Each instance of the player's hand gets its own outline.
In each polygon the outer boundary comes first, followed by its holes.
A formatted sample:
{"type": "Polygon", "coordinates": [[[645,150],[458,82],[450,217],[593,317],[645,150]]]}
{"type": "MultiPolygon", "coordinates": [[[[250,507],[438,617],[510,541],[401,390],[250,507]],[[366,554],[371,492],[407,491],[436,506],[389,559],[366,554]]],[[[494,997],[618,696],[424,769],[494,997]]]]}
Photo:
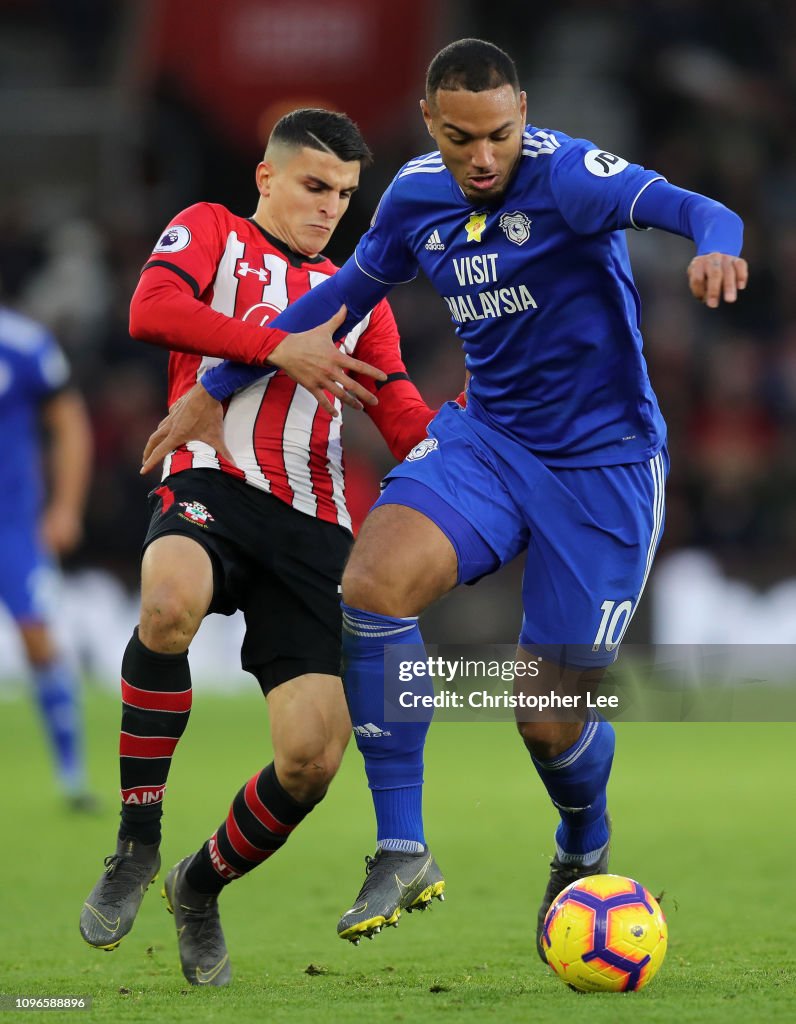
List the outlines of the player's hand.
{"type": "Polygon", "coordinates": [[[344,323],[347,313],[346,306],[342,307],[328,322],[306,332],[288,335],[268,356],[268,362],[280,368],[315,397],[321,407],[333,416],[339,415],[326,392],[350,407],[361,410],[364,402],[370,405],[378,405],[378,399],[362,385],[347,375],[352,372],[365,375],[381,381],[386,380],[386,374],[371,365],[349,356],[336,346],[332,340],[334,332],[344,323]]]}
{"type": "Polygon", "coordinates": [[[201,441],[209,445],[222,457],[234,465],[235,461],[224,441],[222,405],[206,391],[199,381],[172,406],[168,413],[148,439],[143,454],[140,474],[146,474],[179,445],[192,441],[201,441]]]}
{"type": "Polygon", "coordinates": [[[688,265],[688,274],[689,286],[692,294],[710,308],[717,308],[722,298],[726,302],[736,301],[738,291],[746,288],[748,277],[748,262],[740,257],[735,257],[715,252],[695,257],[688,265]]]}
{"type": "Polygon", "coordinates": [[[56,505],[51,505],[45,511],[43,515],[40,528],[42,538],[46,546],[55,554],[59,556],[66,554],[73,550],[81,540],[83,531],[81,517],[70,509],[56,505]]]}

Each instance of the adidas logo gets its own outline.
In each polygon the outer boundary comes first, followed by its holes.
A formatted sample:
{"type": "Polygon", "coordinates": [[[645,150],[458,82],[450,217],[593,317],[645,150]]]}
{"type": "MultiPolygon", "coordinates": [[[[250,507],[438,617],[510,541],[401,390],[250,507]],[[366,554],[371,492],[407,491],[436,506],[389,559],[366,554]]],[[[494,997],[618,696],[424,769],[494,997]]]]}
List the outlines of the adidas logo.
{"type": "Polygon", "coordinates": [[[368,723],[364,725],[357,725],[353,726],[354,733],[358,736],[370,738],[375,738],[391,736],[390,732],[382,729],[372,723],[368,723]]]}
{"type": "Polygon", "coordinates": [[[441,251],[445,249],[445,246],[440,237],[438,230],[434,230],[425,244],[425,249],[431,251],[441,251]]]}

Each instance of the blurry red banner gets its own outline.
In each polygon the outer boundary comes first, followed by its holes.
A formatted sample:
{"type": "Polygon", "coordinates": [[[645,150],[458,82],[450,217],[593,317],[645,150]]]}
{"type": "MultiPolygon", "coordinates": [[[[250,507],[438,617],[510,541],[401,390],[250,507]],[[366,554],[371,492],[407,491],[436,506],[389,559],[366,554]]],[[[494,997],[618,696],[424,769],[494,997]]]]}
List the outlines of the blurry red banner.
{"type": "Polygon", "coordinates": [[[446,5],[444,0],[430,3],[426,0],[212,0],[198,5],[194,0],[160,0],[150,6],[147,46],[147,74],[152,79],[167,76],[234,141],[246,146],[264,142],[275,120],[290,108],[316,105],[344,111],[357,121],[370,140],[389,135],[394,117],[405,120],[422,94],[426,65],[437,49],[439,24],[446,5]]]}

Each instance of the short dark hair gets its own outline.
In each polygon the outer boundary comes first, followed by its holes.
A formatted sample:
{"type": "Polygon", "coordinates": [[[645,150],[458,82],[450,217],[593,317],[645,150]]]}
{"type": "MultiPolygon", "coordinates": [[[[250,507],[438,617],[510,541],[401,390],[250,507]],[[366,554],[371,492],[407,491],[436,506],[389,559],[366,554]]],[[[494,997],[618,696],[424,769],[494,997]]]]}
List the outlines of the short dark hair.
{"type": "Polygon", "coordinates": [[[300,108],[285,115],[276,123],[269,139],[269,146],[272,142],[297,147],[303,147],[332,153],[344,161],[358,161],[365,167],[371,164],[373,157],[357,125],[345,114],[318,108],[300,108]]]}
{"type": "Polygon", "coordinates": [[[494,89],[508,84],[519,92],[519,79],[514,62],[505,52],[492,43],[480,39],[466,38],[454,42],[445,47],[434,57],[429,66],[426,79],[426,95],[429,100],[440,90],[463,90],[477,92],[494,89]]]}

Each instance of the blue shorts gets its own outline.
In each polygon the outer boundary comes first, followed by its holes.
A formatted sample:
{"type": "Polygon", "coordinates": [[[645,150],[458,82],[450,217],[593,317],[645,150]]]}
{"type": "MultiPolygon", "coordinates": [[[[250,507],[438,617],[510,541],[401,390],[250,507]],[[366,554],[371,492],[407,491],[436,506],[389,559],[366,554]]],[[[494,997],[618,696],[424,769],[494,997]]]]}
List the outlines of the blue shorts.
{"type": "Polygon", "coordinates": [[[55,573],[51,558],[39,540],[37,524],[20,523],[14,524],[7,523],[0,526],[0,559],[2,566],[0,573],[0,598],[16,621],[36,623],[49,621],[51,584],[55,573]]]}
{"type": "Polygon", "coordinates": [[[470,416],[455,403],[447,403],[429,426],[428,435],[386,478],[386,488],[375,506],[397,503],[418,510],[432,520],[451,540],[459,562],[459,582],[473,582],[527,551],[522,590],[524,616],[520,644],[568,666],[586,668],[610,664],[642,594],[662,532],[664,519],[664,486],[669,464],[665,447],[648,461],[603,467],[549,468],[522,446],[470,416]]]}

